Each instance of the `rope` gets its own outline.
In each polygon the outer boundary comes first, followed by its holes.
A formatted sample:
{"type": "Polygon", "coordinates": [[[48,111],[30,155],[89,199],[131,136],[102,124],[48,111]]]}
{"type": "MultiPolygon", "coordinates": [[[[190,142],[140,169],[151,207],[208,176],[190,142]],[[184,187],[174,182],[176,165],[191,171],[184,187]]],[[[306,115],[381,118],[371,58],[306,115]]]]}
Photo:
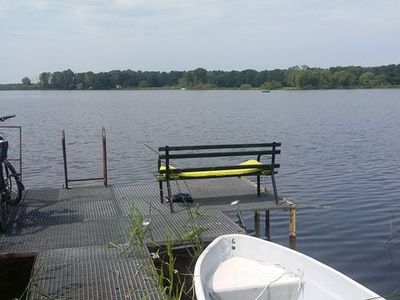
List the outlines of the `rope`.
{"type": "Polygon", "coordinates": [[[255,299],[255,300],[259,300],[262,295],[263,295],[266,290],[268,290],[270,293],[269,289],[270,285],[274,283],[280,279],[285,275],[287,274],[285,273],[282,274],[277,278],[269,283],[269,284],[264,287],[264,288],[260,293],[255,299]]]}

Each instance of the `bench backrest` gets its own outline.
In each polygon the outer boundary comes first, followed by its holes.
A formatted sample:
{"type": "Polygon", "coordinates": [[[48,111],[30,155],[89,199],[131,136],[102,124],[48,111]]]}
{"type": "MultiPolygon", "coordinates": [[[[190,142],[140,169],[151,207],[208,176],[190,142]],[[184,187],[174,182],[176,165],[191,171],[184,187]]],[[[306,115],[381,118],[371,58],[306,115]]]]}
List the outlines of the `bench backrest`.
{"type": "MultiPolygon", "coordinates": [[[[274,142],[272,143],[240,144],[203,145],[191,146],[171,146],[159,147],[159,168],[162,160],[165,160],[168,169],[170,159],[206,158],[217,157],[247,156],[256,155],[258,161],[262,155],[271,155],[271,164],[272,168],[278,168],[279,164],[275,164],[275,155],[280,154],[281,152],[280,147],[282,143],[274,142]],[[243,149],[243,151],[231,151],[234,149],[243,149]],[[211,151],[213,150],[226,150],[224,151],[211,151]]],[[[238,169],[246,167],[244,166],[237,166],[238,169]]],[[[198,170],[207,168],[197,168],[198,170]]],[[[223,167],[215,167],[219,169],[223,167]]],[[[194,168],[190,169],[194,171],[194,168]]],[[[179,170],[183,172],[183,169],[179,170]]]]}

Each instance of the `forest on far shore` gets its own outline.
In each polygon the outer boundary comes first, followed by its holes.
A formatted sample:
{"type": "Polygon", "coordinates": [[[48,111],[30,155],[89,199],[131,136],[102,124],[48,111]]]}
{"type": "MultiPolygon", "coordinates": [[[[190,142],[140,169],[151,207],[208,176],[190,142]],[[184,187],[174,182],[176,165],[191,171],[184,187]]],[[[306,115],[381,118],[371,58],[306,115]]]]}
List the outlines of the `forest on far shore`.
{"type": "Polygon", "coordinates": [[[251,69],[239,71],[209,71],[203,68],[187,71],[172,71],[168,72],[150,71],[116,70],[96,73],[92,72],[75,73],[70,69],[62,71],[41,73],[36,81],[25,76],[20,83],[0,85],[0,89],[33,89],[56,90],[87,90],[94,89],[98,90],[119,89],[144,89],[148,88],[171,89],[185,88],[190,89],[250,89],[255,88],[267,90],[280,89],[340,89],[363,88],[400,87],[400,64],[392,64],[387,66],[370,67],[352,66],[324,68],[316,68],[305,66],[297,66],[286,69],[279,69],[259,71],[251,69]]]}

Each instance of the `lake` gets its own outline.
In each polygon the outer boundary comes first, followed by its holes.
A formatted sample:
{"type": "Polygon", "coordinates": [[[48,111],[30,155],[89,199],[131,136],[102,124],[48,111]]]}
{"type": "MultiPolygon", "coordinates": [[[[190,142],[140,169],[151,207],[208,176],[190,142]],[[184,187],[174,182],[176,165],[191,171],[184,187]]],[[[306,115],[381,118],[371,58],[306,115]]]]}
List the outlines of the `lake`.
{"type": "MultiPolygon", "coordinates": [[[[257,91],[6,91],[0,92],[0,115],[14,114],[18,117],[2,125],[21,125],[23,129],[23,169],[24,183],[28,189],[43,187],[60,187],[64,184],[61,145],[62,130],[66,130],[70,177],[97,177],[101,175],[101,129],[103,125],[107,130],[109,177],[110,184],[132,183],[142,184],[152,181],[156,165],[156,154],[145,145],[155,148],[166,145],[270,142],[275,141],[282,142],[282,153],[278,158],[281,167],[277,176],[278,193],[282,196],[294,199],[298,206],[296,249],[335,268],[380,294],[387,295],[400,287],[400,90],[396,89],[379,90],[275,91],[268,93],[257,91]]],[[[272,211],[271,216],[271,237],[273,241],[287,246],[287,212],[272,211]]],[[[13,132],[5,132],[13,145],[10,149],[12,157],[17,149],[13,132]]],[[[251,227],[251,215],[245,219],[251,227]]]]}

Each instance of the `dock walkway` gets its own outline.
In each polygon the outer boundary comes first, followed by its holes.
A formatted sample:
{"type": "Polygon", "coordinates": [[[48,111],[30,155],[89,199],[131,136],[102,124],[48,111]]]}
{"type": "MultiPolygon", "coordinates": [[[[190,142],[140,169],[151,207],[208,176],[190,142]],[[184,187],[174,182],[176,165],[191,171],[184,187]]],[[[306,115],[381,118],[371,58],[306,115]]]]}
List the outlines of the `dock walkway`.
{"type": "Polygon", "coordinates": [[[70,189],[42,189],[26,191],[23,201],[12,210],[11,218],[17,222],[9,226],[7,234],[0,235],[0,256],[4,257],[11,253],[33,252],[38,254],[35,261],[35,270],[42,269],[34,280],[38,287],[33,290],[33,299],[111,299],[162,299],[163,296],[150,275],[154,268],[149,251],[145,245],[136,244],[128,256],[122,249],[129,239],[129,233],[132,226],[131,218],[140,213],[146,221],[146,234],[151,244],[161,246],[165,244],[167,234],[176,244],[183,243],[189,227],[196,226],[202,228],[201,237],[206,243],[223,234],[234,233],[244,233],[243,229],[225,215],[224,212],[262,210],[280,209],[289,207],[290,203],[284,200],[276,206],[272,193],[264,192],[261,197],[257,197],[254,186],[245,179],[226,178],[216,180],[192,180],[181,186],[172,185],[173,192],[189,192],[195,200],[189,205],[193,208],[190,214],[186,204],[176,203],[176,213],[170,213],[168,203],[160,204],[158,184],[138,185],[129,184],[106,187],[99,186],[77,187],[70,189]],[[192,211],[196,211],[196,218],[193,217],[192,211]],[[237,199],[239,204],[232,205],[237,199]],[[131,215],[134,207],[135,214],[131,215]]]}

